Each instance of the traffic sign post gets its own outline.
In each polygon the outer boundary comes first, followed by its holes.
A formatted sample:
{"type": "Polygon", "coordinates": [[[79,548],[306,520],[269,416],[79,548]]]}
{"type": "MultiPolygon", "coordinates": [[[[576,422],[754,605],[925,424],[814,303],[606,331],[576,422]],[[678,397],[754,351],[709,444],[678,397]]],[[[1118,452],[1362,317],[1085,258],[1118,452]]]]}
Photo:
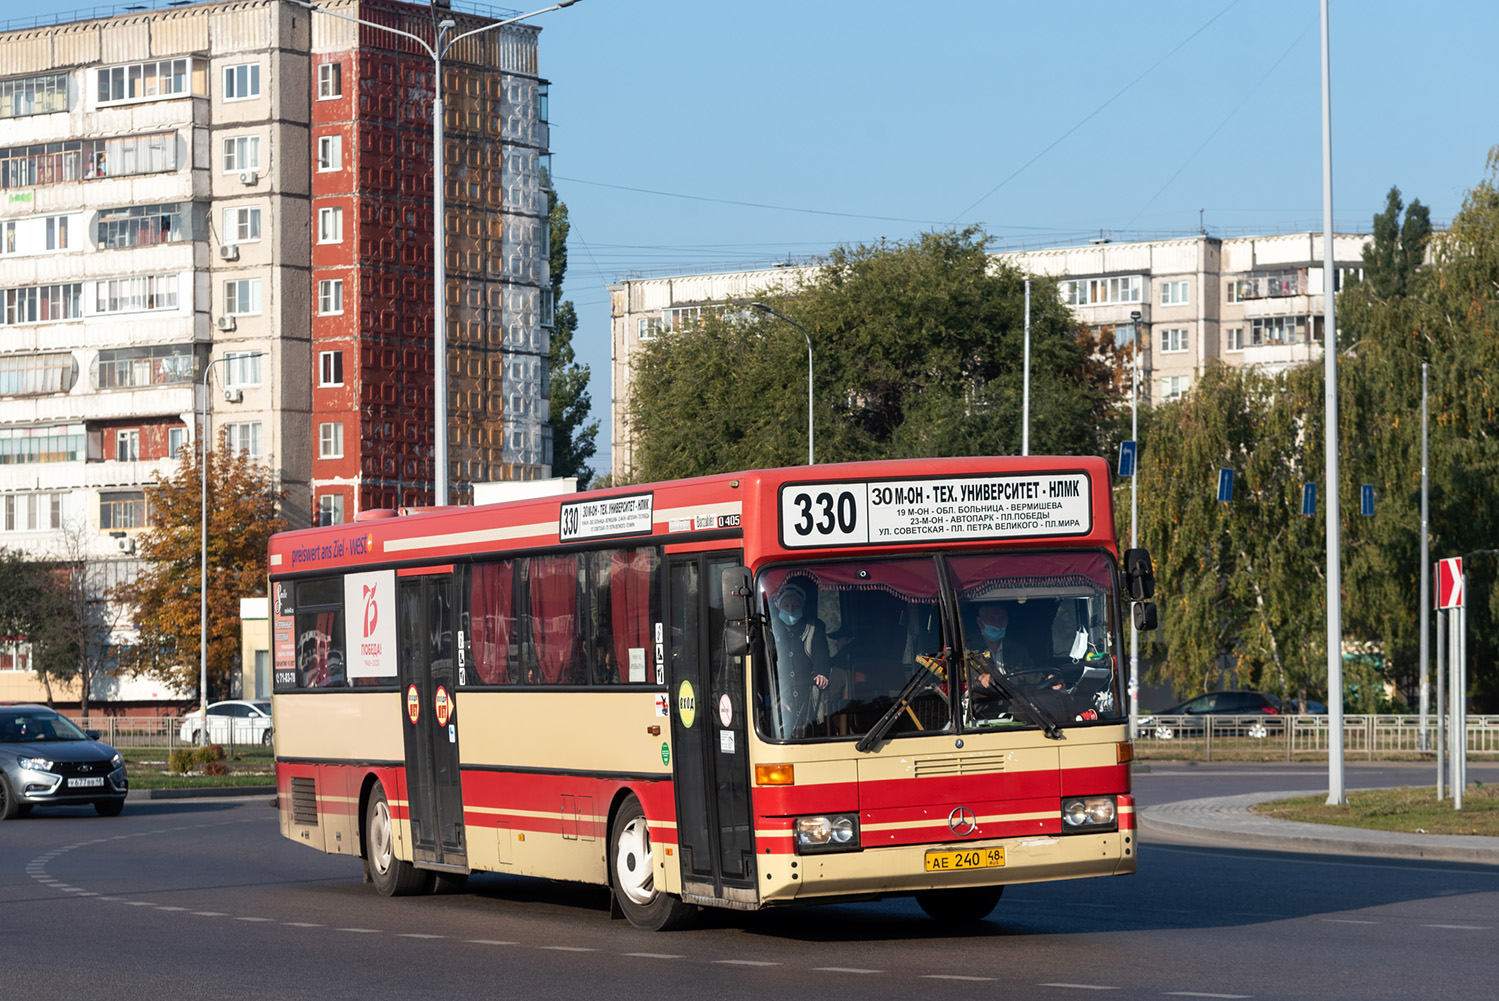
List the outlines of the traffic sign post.
{"type": "MultiPolygon", "coordinates": [[[[1447,676],[1449,704],[1447,708],[1450,725],[1447,729],[1450,740],[1449,757],[1451,770],[1450,781],[1455,809],[1461,811],[1466,778],[1466,707],[1465,703],[1466,647],[1466,610],[1463,562],[1461,557],[1440,560],[1437,565],[1436,602],[1446,625],[1446,647],[1450,652],[1447,676]]],[[[1442,631],[1439,625],[1439,682],[1441,677],[1442,631]]],[[[1438,794],[1441,794],[1442,767],[1439,754],[1438,794]]]]}
{"type": "Polygon", "coordinates": [[[1316,495],[1317,491],[1316,484],[1309,482],[1304,485],[1301,514],[1306,517],[1314,517],[1316,510],[1316,495]]]}
{"type": "Polygon", "coordinates": [[[1219,470],[1217,500],[1226,504],[1232,501],[1234,470],[1228,467],[1223,467],[1219,470]]]}
{"type": "Polygon", "coordinates": [[[1119,456],[1117,475],[1121,477],[1134,477],[1136,469],[1136,442],[1132,440],[1121,441],[1119,456]]]}

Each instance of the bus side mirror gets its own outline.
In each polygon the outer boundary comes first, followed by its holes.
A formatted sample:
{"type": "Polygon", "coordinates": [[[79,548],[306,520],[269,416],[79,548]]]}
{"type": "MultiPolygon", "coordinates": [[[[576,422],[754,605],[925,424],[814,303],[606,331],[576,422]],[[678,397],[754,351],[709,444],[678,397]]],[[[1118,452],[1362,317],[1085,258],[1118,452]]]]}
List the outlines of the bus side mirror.
{"type": "Polygon", "coordinates": [[[1141,548],[1127,549],[1123,557],[1123,569],[1130,598],[1135,601],[1141,601],[1153,597],[1155,584],[1152,561],[1147,550],[1141,548]]]}
{"type": "Polygon", "coordinates": [[[1133,605],[1133,620],[1136,629],[1142,631],[1154,631],[1158,625],[1157,607],[1151,602],[1140,602],[1133,605]]]}
{"type": "Polygon", "coordinates": [[[749,570],[742,566],[724,568],[721,577],[721,592],[725,618],[732,622],[741,622],[747,618],[749,613],[748,600],[751,594],[751,580],[749,570]]]}
{"type": "Polygon", "coordinates": [[[746,624],[742,622],[730,622],[725,624],[723,635],[724,656],[732,658],[743,656],[748,653],[750,644],[746,624]]]}

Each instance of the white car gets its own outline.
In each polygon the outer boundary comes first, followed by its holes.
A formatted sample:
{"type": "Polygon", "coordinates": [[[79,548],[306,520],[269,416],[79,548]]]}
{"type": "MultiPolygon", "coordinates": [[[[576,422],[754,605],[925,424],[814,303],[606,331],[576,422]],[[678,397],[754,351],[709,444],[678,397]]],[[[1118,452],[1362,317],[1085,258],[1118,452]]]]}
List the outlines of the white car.
{"type": "MultiPolygon", "coordinates": [[[[207,711],[207,734],[209,743],[245,745],[257,743],[270,748],[273,740],[273,725],[270,701],[229,700],[209,704],[207,711]]],[[[179,736],[184,743],[197,744],[203,728],[203,710],[197,710],[184,717],[179,736]]]]}

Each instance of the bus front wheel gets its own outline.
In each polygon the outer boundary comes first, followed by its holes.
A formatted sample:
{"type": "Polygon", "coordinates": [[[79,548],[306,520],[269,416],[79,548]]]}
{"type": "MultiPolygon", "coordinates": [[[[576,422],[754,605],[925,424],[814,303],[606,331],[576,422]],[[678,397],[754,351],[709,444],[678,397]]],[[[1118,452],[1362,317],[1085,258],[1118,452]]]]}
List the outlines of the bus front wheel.
{"type": "Polygon", "coordinates": [[[432,874],[396,857],[394,842],[394,826],[387,798],[381,786],[377,784],[372,791],[366,810],[364,845],[369,870],[376,889],[384,896],[404,896],[425,893],[431,888],[432,874]]]}
{"type": "Polygon", "coordinates": [[[996,907],[1002,894],[1003,886],[946,889],[926,891],[915,895],[916,902],[926,914],[937,921],[951,923],[971,923],[984,920],[996,907]]]}
{"type": "Polygon", "coordinates": [[[697,909],[657,887],[647,819],[638,798],[632,794],[623,801],[611,827],[610,846],[610,873],[612,888],[619,907],[630,923],[643,930],[660,931],[681,926],[697,909]]]}

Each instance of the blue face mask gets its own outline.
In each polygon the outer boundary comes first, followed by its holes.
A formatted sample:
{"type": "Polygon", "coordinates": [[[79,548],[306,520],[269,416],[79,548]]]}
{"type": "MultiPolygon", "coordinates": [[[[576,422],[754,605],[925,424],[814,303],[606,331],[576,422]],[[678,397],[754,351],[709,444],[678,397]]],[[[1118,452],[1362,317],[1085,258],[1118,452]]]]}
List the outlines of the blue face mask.
{"type": "Polygon", "coordinates": [[[783,622],[788,626],[797,624],[802,617],[800,612],[796,613],[791,613],[783,609],[779,609],[777,614],[783,622]]]}
{"type": "Polygon", "coordinates": [[[1006,627],[1000,627],[984,625],[980,628],[985,639],[991,642],[999,641],[1004,638],[1006,634],[1006,627]]]}

